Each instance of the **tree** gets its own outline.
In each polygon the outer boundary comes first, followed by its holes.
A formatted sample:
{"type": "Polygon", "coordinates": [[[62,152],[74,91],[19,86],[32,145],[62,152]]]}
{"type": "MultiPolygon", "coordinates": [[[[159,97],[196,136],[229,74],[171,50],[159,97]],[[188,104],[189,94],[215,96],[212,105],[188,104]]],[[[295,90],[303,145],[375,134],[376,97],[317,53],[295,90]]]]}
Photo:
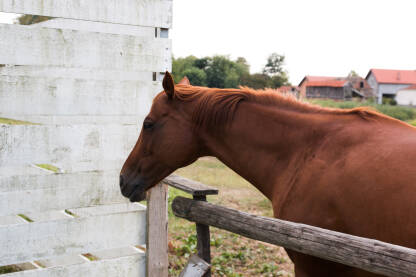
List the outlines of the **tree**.
{"type": "Polygon", "coordinates": [[[206,86],[207,84],[207,78],[206,74],[203,70],[196,67],[191,67],[183,71],[183,76],[186,76],[189,80],[191,84],[191,85],[198,86],[206,86]]]}
{"type": "Polygon", "coordinates": [[[283,68],[285,57],[285,56],[277,54],[278,53],[273,53],[268,57],[267,62],[263,70],[263,74],[265,74],[271,76],[272,76],[283,73],[284,72],[283,68]]]}
{"type": "Polygon", "coordinates": [[[268,75],[260,73],[255,73],[257,74],[251,74],[243,76],[240,83],[242,86],[246,86],[255,89],[263,89],[267,87],[270,80],[270,78],[268,75]]]}

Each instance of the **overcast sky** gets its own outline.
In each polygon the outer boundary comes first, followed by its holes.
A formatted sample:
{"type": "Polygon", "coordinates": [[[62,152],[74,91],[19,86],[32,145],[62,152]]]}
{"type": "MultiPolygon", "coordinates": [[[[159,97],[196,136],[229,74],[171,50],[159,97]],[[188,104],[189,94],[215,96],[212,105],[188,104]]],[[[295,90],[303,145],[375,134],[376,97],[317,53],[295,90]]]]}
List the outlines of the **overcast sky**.
{"type": "MultiPolygon", "coordinates": [[[[292,83],[296,84],[306,75],[345,76],[353,69],[364,77],[370,68],[416,69],[416,0],[306,0],[258,0],[254,1],[232,0],[173,0],[173,28],[170,33],[173,43],[173,54],[177,57],[192,55],[199,57],[210,56],[215,54],[228,55],[232,58],[245,57],[251,66],[251,73],[261,71],[269,54],[275,52],[286,55],[286,66],[292,83]]],[[[1,13],[0,22],[11,21],[12,15],[7,18],[1,13]]]]}
{"type": "Polygon", "coordinates": [[[287,1],[269,0],[244,1],[240,0],[174,0],[172,37],[173,41],[173,52],[176,57],[193,54],[198,57],[216,54],[227,54],[234,58],[241,56],[245,57],[251,66],[251,72],[260,71],[270,53],[277,52],[286,56],[286,66],[292,83],[297,84],[304,75],[346,76],[350,70],[354,70],[364,77],[370,68],[416,69],[416,0],[410,0],[359,0],[293,0],[287,1]]]}

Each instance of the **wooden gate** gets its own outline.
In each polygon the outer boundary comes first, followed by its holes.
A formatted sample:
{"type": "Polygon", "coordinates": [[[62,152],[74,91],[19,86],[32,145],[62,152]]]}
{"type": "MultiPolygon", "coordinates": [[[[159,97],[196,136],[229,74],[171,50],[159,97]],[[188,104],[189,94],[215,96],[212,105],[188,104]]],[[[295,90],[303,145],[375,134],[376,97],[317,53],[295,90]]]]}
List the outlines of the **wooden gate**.
{"type": "Polygon", "coordinates": [[[119,172],[123,162],[137,139],[141,124],[154,96],[161,90],[162,73],[171,68],[171,41],[167,38],[172,16],[172,0],[0,0],[0,12],[50,16],[51,20],[32,25],[0,24],[0,267],[9,266],[23,271],[10,273],[10,276],[144,276],[146,267],[143,249],[146,242],[146,207],[139,204],[130,204],[121,196],[118,184],[119,172]]]}

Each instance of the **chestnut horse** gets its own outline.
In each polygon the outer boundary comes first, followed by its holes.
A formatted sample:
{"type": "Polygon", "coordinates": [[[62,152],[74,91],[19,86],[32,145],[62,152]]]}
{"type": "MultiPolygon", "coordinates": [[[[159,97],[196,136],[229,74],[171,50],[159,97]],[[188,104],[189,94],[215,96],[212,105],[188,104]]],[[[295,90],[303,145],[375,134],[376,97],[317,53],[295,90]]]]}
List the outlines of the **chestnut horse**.
{"type": "MultiPolygon", "coordinates": [[[[203,156],[214,156],[251,183],[271,201],[275,217],[359,236],[375,239],[416,249],[416,128],[394,119],[364,108],[345,110],[323,108],[307,104],[271,91],[256,91],[249,89],[217,89],[191,86],[186,78],[176,85],[168,71],[163,80],[164,91],[155,97],[151,110],[145,120],[138,140],[121,171],[120,184],[122,194],[132,201],[142,200],[146,191],[178,168],[186,166],[203,156]]],[[[296,277],[313,276],[378,276],[354,268],[287,250],[294,264],[296,277]]]]}

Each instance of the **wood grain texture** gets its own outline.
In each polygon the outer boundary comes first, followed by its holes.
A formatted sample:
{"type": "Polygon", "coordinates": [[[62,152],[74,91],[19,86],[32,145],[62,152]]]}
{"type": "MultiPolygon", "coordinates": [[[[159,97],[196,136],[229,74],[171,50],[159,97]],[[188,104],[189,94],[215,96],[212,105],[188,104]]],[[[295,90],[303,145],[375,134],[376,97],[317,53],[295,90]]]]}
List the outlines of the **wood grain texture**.
{"type": "Polygon", "coordinates": [[[73,172],[80,168],[85,168],[84,171],[88,170],[98,170],[109,169],[104,165],[112,161],[117,160],[122,162],[120,164],[113,164],[113,170],[121,168],[122,164],[137,139],[138,129],[138,125],[83,125],[0,125],[0,143],[3,147],[0,150],[0,166],[21,166],[29,164],[53,164],[67,172],[73,172]],[[92,165],[94,168],[87,168],[92,165]]]}
{"type": "Polygon", "coordinates": [[[107,276],[116,277],[130,277],[145,276],[145,258],[144,254],[137,253],[137,254],[109,259],[100,260],[91,262],[86,261],[82,263],[78,263],[74,264],[57,266],[54,267],[28,270],[2,275],[2,277],[73,277],[77,276],[82,277],[107,276]]]}
{"type": "Polygon", "coordinates": [[[144,207],[140,205],[124,204],[116,204],[118,205],[91,207],[92,211],[88,214],[85,210],[69,209],[72,213],[80,216],[74,217],[69,216],[63,217],[64,213],[59,217],[54,213],[48,213],[50,220],[45,216],[33,214],[31,216],[39,221],[27,223],[0,226],[0,266],[25,262],[41,259],[45,259],[62,255],[85,253],[96,250],[108,249],[125,246],[143,244],[145,241],[146,219],[146,212],[144,207]]]}
{"type": "Polygon", "coordinates": [[[174,174],[172,174],[163,180],[162,182],[173,187],[188,193],[194,196],[214,195],[218,194],[218,189],[208,186],[199,182],[188,179],[174,174]]]}
{"type": "Polygon", "coordinates": [[[0,40],[0,64],[58,66],[64,67],[93,68],[132,71],[140,71],[163,72],[171,69],[171,41],[167,39],[129,36],[125,35],[106,34],[94,32],[88,32],[47,28],[30,28],[20,25],[0,24],[0,38],[8,38],[0,40]]]}
{"type": "Polygon", "coordinates": [[[170,28],[172,23],[172,1],[168,0],[102,0],[98,1],[94,0],[0,0],[0,11],[6,12],[67,18],[94,21],[115,23],[135,25],[159,27],[170,28]]]}
{"type": "Polygon", "coordinates": [[[147,235],[146,254],[147,264],[146,268],[148,277],[164,277],[168,276],[168,225],[167,204],[168,186],[162,183],[159,183],[148,191],[147,198],[147,235]]]}
{"type": "MultiPolygon", "coordinates": [[[[25,116],[35,115],[40,116],[72,116],[81,115],[85,116],[94,115],[109,115],[114,116],[131,115],[135,115],[139,118],[144,118],[150,109],[152,100],[161,90],[161,86],[159,82],[154,82],[150,79],[146,81],[92,80],[65,78],[36,77],[22,76],[0,76],[0,103],[2,103],[0,111],[0,117],[8,117],[16,115],[25,116]]],[[[69,124],[73,122],[66,122],[69,124]]]]}
{"type": "Polygon", "coordinates": [[[119,203],[127,203],[128,199],[121,195],[119,185],[119,170],[113,170],[111,171],[97,171],[57,174],[53,173],[41,175],[27,175],[0,177],[0,216],[22,214],[37,212],[44,212],[50,210],[59,210],[97,205],[101,205],[119,203]]]}
{"type": "Polygon", "coordinates": [[[301,224],[275,219],[252,215],[242,212],[201,201],[195,201],[187,198],[177,197],[172,204],[174,215],[199,223],[217,227],[254,239],[281,246],[295,251],[351,266],[372,272],[389,276],[396,276],[405,277],[416,276],[416,250],[390,244],[379,241],[359,237],[301,224]]]}

